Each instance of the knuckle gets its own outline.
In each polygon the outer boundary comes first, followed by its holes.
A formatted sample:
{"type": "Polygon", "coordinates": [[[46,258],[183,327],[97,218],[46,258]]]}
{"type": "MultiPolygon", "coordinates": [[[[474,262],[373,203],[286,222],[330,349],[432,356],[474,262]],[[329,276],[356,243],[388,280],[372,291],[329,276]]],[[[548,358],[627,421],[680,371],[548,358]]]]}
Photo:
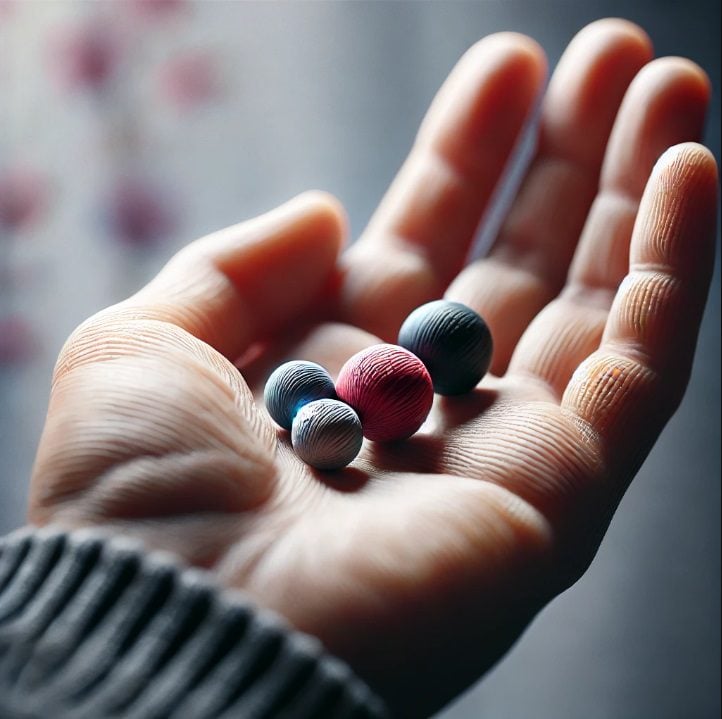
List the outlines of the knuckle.
{"type": "Polygon", "coordinates": [[[653,398],[662,394],[659,390],[659,376],[641,361],[616,354],[597,352],[584,361],[574,373],[564,396],[564,405],[573,407],[576,414],[602,434],[608,434],[616,429],[621,429],[630,424],[634,414],[651,408],[653,398]]]}

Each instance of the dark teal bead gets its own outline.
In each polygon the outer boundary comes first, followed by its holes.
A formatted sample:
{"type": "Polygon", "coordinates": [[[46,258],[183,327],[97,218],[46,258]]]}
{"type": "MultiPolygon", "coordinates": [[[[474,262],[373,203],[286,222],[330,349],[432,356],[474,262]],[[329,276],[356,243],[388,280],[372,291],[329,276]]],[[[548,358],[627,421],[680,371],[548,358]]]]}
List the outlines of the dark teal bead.
{"type": "Polygon", "coordinates": [[[486,373],[491,361],[493,346],[491,334],[484,320],[470,308],[460,303],[443,300],[436,300],[421,306],[410,313],[399,331],[398,344],[418,356],[426,367],[431,377],[435,392],[442,395],[456,395],[471,391],[486,373]]]}
{"type": "Polygon", "coordinates": [[[290,430],[294,418],[299,410],[307,403],[316,400],[336,397],[334,383],[328,372],[321,366],[313,362],[296,360],[285,363],[277,368],[267,380],[264,391],[264,400],[267,410],[276,423],[285,429],[290,430]]]}

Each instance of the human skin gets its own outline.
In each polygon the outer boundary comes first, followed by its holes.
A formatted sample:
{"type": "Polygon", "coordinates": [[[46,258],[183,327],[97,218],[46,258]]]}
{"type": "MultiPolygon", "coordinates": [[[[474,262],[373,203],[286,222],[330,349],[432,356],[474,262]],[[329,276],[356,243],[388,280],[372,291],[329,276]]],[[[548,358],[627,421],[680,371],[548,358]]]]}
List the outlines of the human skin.
{"type": "Polygon", "coordinates": [[[552,77],[543,101],[538,149],[520,192],[488,256],[463,266],[475,232],[513,144],[545,80],[545,55],[533,40],[511,32],[486,37],[465,53],[434,101],[405,164],[360,239],[342,253],[347,224],[338,202],[321,192],[307,193],[267,214],[186,246],[145,289],[83,322],[66,342],[54,373],[48,414],[32,477],[29,519],[35,525],[92,526],[139,539],[213,573],[220,585],[241,590],[344,658],[402,717],[428,716],[459,694],[502,656],[541,608],[584,573],[624,492],[684,394],[712,270],[718,180],[713,155],[698,143],[710,91],[704,71],[684,58],[655,59],[644,31],[623,20],[600,20],[573,39],[552,77]],[[390,445],[366,442],[358,459],[344,471],[322,474],[302,463],[260,405],[264,378],[284,359],[308,359],[326,366],[334,377],[347,357],[375,342],[391,341],[410,309],[440,296],[468,304],[487,320],[495,340],[491,371],[474,391],[461,397],[437,398],[428,422],[414,438],[390,445]]]}

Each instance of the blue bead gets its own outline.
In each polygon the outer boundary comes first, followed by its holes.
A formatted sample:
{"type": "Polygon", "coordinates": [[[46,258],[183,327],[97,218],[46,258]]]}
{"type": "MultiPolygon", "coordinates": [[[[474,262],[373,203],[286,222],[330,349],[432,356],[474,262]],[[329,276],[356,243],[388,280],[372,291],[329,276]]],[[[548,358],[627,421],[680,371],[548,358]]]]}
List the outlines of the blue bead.
{"type": "Polygon", "coordinates": [[[399,332],[398,344],[410,351],[421,359],[431,376],[435,392],[442,395],[455,395],[472,391],[487,371],[492,357],[493,345],[490,331],[483,319],[470,308],[460,303],[443,300],[436,300],[421,306],[413,311],[404,322],[399,332]]]}
{"type": "Polygon", "coordinates": [[[272,418],[284,429],[290,430],[294,418],[299,410],[308,403],[315,400],[327,398],[336,398],[335,389],[333,381],[328,372],[321,366],[315,363],[306,361],[291,361],[279,366],[271,375],[266,383],[264,391],[264,401],[267,409],[272,418]]]}
{"type": "Polygon", "coordinates": [[[330,399],[323,399],[306,404],[298,413],[293,421],[291,438],[293,447],[297,455],[306,463],[318,469],[329,470],[340,469],[350,463],[358,454],[362,445],[363,435],[360,419],[353,409],[341,401],[330,399]]]}

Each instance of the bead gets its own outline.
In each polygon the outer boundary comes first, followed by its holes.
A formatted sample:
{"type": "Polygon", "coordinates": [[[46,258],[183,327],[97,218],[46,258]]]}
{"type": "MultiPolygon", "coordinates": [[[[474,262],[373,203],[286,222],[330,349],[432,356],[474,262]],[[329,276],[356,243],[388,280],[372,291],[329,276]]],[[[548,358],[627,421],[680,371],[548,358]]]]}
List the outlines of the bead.
{"type": "Polygon", "coordinates": [[[423,364],[415,355],[396,345],[380,344],[363,350],[352,357],[344,364],[337,379],[336,388],[338,397],[353,407],[358,413],[362,423],[364,436],[375,441],[391,441],[407,438],[419,429],[429,413],[433,400],[433,390],[430,376],[423,364]]]}
{"type": "Polygon", "coordinates": [[[315,363],[307,361],[292,361],[283,364],[276,369],[267,380],[264,391],[264,399],[267,410],[273,419],[283,428],[290,430],[296,413],[306,404],[312,401],[327,398],[336,398],[333,380],[323,367],[315,363]]]}
{"type": "Polygon", "coordinates": [[[423,305],[411,312],[399,330],[398,343],[420,358],[431,375],[435,392],[442,395],[455,395],[471,391],[486,373],[491,360],[493,345],[491,334],[484,320],[474,311],[461,303],[438,300],[423,305]]]}
{"type": "Polygon", "coordinates": [[[363,439],[361,422],[355,411],[345,403],[332,399],[321,399],[306,404],[298,412],[293,421],[291,433],[292,445],[297,455],[306,463],[318,469],[329,470],[339,469],[349,464],[359,453],[363,439]]]}

